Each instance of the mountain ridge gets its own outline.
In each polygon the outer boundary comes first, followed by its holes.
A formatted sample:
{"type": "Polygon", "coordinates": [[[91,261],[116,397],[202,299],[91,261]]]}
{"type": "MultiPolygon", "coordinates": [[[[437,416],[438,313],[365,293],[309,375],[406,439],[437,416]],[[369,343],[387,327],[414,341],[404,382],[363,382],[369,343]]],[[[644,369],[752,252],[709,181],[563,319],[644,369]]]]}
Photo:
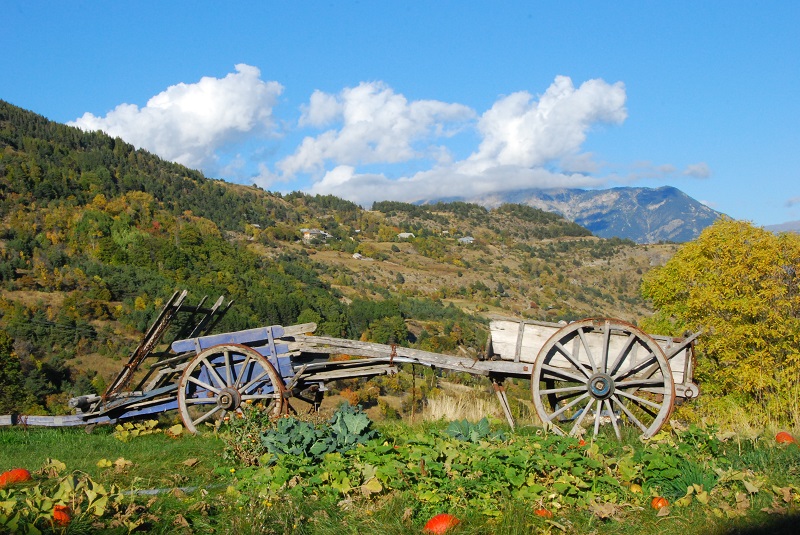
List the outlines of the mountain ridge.
{"type": "Polygon", "coordinates": [[[566,188],[538,189],[534,188],[489,195],[480,198],[462,199],[469,202],[492,208],[505,203],[523,204],[560,215],[588,229],[598,237],[630,239],[639,244],[666,242],[685,242],[693,240],[708,226],[718,219],[722,214],[702,204],[675,187],[663,186],[658,188],[636,187],[620,187],[597,190],[566,188]]]}

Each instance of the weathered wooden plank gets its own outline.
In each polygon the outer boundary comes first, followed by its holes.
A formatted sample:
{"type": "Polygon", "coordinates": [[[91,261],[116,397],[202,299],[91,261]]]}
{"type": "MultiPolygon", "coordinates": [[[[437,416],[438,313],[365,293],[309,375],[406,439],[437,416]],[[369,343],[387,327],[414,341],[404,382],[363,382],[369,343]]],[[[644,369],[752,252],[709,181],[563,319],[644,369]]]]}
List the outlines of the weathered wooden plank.
{"type": "Polygon", "coordinates": [[[537,322],[522,322],[510,320],[493,320],[490,324],[494,354],[499,356],[504,360],[533,363],[540,349],[551,336],[563,326],[555,323],[537,322]],[[520,338],[520,325],[524,327],[520,338]]]}
{"type": "Polygon", "coordinates": [[[279,339],[316,331],[316,323],[307,323],[286,327],[278,326],[262,327],[232,332],[178,340],[172,343],[172,351],[180,353],[205,349],[216,345],[233,343],[249,345],[264,345],[271,339],[279,339]]]}
{"type": "Polygon", "coordinates": [[[376,364],[374,365],[363,365],[358,367],[343,369],[336,369],[314,372],[306,372],[302,378],[307,381],[327,381],[360,377],[368,377],[378,375],[390,375],[397,372],[397,367],[387,364],[376,364]]]}
{"type": "MultiPolygon", "coordinates": [[[[427,366],[488,376],[494,373],[504,375],[529,376],[532,370],[530,364],[498,361],[482,361],[461,357],[429,352],[405,347],[395,346],[396,362],[415,363],[427,366]]],[[[309,353],[347,354],[360,356],[389,359],[393,348],[388,345],[327,337],[298,335],[293,342],[288,343],[290,350],[309,353]]]]}
{"type": "Polygon", "coordinates": [[[40,427],[61,427],[85,425],[86,421],[83,417],[75,415],[49,416],[5,415],[0,416],[0,426],[20,425],[24,426],[26,425],[40,427]]]}

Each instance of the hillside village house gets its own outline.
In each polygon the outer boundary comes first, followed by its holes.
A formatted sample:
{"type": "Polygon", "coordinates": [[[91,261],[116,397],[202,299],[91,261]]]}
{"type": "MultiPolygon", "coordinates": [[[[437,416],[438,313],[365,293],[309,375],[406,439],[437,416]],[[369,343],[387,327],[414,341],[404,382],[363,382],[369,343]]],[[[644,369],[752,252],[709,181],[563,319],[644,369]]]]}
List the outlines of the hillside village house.
{"type": "Polygon", "coordinates": [[[405,233],[401,233],[397,234],[397,238],[400,239],[410,239],[415,238],[415,234],[408,232],[403,232],[405,233]]]}
{"type": "Polygon", "coordinates": [[[302,228],[300,230],[303,236],[303,240],[306,242],[309,242],[315,239],[319,239],[323,241],[333,237],[332,235],[324,231],[317,229],[302,228]]]}
{"type": "Polygon", "coordinates": [[[474,241],[474,237],[470,236],[466,236],[458,239],[458,242],[465,245],[472,244],[474,241]]]}

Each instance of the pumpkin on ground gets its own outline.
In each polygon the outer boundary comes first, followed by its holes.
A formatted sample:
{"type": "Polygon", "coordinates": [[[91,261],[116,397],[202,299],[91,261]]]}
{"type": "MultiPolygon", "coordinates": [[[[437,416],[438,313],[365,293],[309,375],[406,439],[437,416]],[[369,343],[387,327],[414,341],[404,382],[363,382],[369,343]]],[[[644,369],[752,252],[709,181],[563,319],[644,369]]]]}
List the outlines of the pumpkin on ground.
{"type": "Polygon", "coordinates": [[[667,499],[661,496],[657,496],[652,499],[651,503],[651,507],[656,510],[660,510],[661,508],[666,507],[669,503],[667,499]]]}
{"type": "Polygon", "coordinates": [[[534,512],[535,515],[545,518],[552,518],[553,516],[552,512],[546,509],[542,508],[538,509],[537,508],[534,512]]]}
{"type": "Polygon", "coordinates": [[[61,526],[65,526],[69,524],[71,520],[71,513],[69,507],[62,505],[55,505],[53,509],[53,519],[55,523],[61,526]]]}
{"type": "Polygon", "coordinates": [[[793,436],[786,432],[779,432],[776,436],[776,442],[781,443],[796,443],[796,441],[793,436]]]}
{"type": "Polygon", "coordinates": [[[0,489],[12,484],[24,482],[31,480],[31,475],[28,470],[21,468],[16,468],[0,474],[0,489]]]}
{"type": "Polygon", "coordinates": [[[459,524],[460,520],[454,516],[446,513],[442,513],[431,518],[425,525],[422,532],[437,535],[445,534],[449,530],[459,524]]]}

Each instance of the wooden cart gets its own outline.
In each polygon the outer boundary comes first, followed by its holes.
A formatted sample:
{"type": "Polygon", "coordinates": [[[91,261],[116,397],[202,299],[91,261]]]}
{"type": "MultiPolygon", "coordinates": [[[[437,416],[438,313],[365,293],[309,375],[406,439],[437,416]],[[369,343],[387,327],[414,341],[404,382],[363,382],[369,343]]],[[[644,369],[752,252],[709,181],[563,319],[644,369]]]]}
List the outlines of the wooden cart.
{"type": "Polygon", "coordinates": [[[81,396],[70,401],[77,413],[69,417],[0,416],[0,424],[56,425],[89,425],[142,417],[178,409],[186,429],[195,433],[202,425],[219,425],[249,402],[262,404],[276,416],[286,411],[290,398],[297,397],[318,407],[329,381],[396,373],[400,364],[413,364],[489,377],[511,427],[515,425],[503,385],[507,378],[530,379],[534,410],[546,427],[559,434],[581,435],[590,430],[596,436],[603,424],[610,424],[619,438],[621,425],[633,425],[646,439],[656,433],[668,419],[676,397],[693,398],[700,392],[691,381],[693,366],[692,346],[697,334],[682,338],[651,336],[632,325],[612,319],[589,319],[567,324],[498,319],[491,322],[487,352],[480,358],[452,356],[398,346],[312,335],[317,325],[271,326],[219,334],[208,334],[231,305],[221,298],[211,307],[185,305],[186,292],[175,293],[103,396],[81,396]],[[164,347],[162,339],[178,316],[185,316],[171,342],[164,347]],[[330,358],[342,354],[351,356],[346,360],[330,358]]]}

